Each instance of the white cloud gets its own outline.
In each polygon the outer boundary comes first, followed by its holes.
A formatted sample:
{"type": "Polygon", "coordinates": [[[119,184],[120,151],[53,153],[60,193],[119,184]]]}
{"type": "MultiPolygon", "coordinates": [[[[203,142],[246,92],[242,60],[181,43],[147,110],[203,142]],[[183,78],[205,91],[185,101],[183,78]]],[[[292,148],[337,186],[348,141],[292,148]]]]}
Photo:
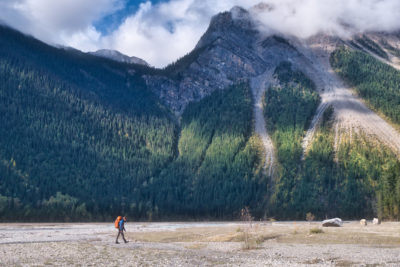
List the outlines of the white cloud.
{"type": "Polygon", "coordinates": [[[220,1],[208,0],[171,0],[154,6],[149,2],[141,4],[138,12],[125,20],[123,24],[112,34],[103,38],[103,43],[109,48],[113,48],[130,55],[135,55],[144,59],[155,66],[164,66],[191,51],[207,28],[211,17],[219,12],[227,10],[238,4],[247,8],[258,2],[254,0],[220,1]]]}
{"type": "Polygon", "coordinates": [[[83,45],[88,40],[97,41],[98,36],[94,32],[93,22],[108,14],[113,12],[118,9],[123,7],[123,0],[0,0],[0,19],[10,26],[29,34],[49,43],[69,45],[70,42],[73,43],[81,36],[83,45]]]}
{"type": "MultiPolygon", "coordinates": [[[[140,57],[156,66],[164,66],[191,51],[208,26],[210,18],[218,12],[228,10],[236,5],[248,8],[258,4],[261,0],[168,0],[162,3],[154,5],[149,2],[143,2],[136,13],[128,16],[116,30],[105,37],[93,27],[93,23],[103,16],[121,8],[125,0],[0,0],[0,19],[22,31],[30,33],[47,42],[72,46],[85,51],[103,48],[116,49],[126,54],[140,57]]],[[[255,12],[254,16],[263,23],[263,28],[303,37],[307,37],[322,31],[327,33],[338,34],[347,34],[349,24],[355,31],[378,30],[392,31],[400,28],[400,1],[395,0],[265,0],[274,9],[255,12]]]]}
{"type": "Polygon", "coordinates": [[[261,12],[255,15],[266,27],[271,28],[277,31],[305,38],[320,32],[331,34],[347,35],[351,32],[377,31],[391,31],[400,29],[400,1],[396,0],[327,0],[323,1],[317,0],[269,0],[268,2],[272,8],[272,10],[261,12]]]}
{"type": "Polygon", "coordinates": [[[142,4],[138,12],[133,16],[127,18],[121,26],[112,34],[104,38],[105,44],[122,52],[128,54],[134,54],[146,60],[152,64],[159,66],[165,65],[188,52],[193,48],[200,37],[207,27],[207,21],[202,21],[207,15],[199,15],[197,11],[191,10],[192,0],[177,0],[155,6],[152,6],[150,2],[142,4]]]}

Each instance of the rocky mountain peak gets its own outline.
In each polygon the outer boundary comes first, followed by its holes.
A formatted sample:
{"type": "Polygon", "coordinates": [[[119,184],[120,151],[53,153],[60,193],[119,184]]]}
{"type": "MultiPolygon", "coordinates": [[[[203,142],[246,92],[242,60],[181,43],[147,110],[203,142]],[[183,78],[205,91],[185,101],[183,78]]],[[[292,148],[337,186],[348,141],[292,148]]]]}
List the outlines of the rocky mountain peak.
{"type": "Polygon", "coordinates": [[[229,11],[223,12],[216,15],[212,18],[209,26],[207,30],[198,43],[196,48],[203,47],[214,42],[219,39],[229,40],[234,41],[240,41],[238,38],[243,42],[247,41],[248,39],[256,34],[255,25],[253,21],[249,12],[241,7],[235,6],[229,11]],[[243,38],[243,35],[246,35],[246,38],[243,38]]]}
{"type": "Polygon", "coordinates": [[[120,62],[134,64],[138,64],[148,66],[150,65],[144,60],[137,57],[131,56],[132,57],[123,54],[120,52],[115,50],[105,49],[101,49],[94,52],[89,52],[89,54],[114,60],[120,62]]]}
{"type": "MultiPolygon", "coordinates": [[[[262,78],[264,74],[273,71],[281,62],[291,62],[294,69],[301,70],[312,79],[319,83],[319,75],[317,70],[329,65],[329,54],[340,46],[353,44],[367,51],[375,50],[375,54],[385,54],[376,47],[374,50],[373,41],[378,42],[381,38],[375,35],[363,38],[358,41],[344,40],[340,37],[324,33],[320,33],[305,39],[300,39],[294,36],[272,31],[268,32],[260,31],[259,23],[254,17],[254,9],[271,10],[273,6],[262,4],[247,10],[240,7],[235,7],[228,11],[217,14],[212,19],[208,28],[193,51],[167,68],[168,72],[164,75],[144,77],[149,88],[169,107],[179,116],[190,102],[198,101],[216,90],[222,90],[239,81],[250,80],[257,76],[262,78]]],[[[388,44],[397,49],[394,41],[388,44]]]]}
{"type": "Polygon", "coordinates": [[[220,13],[213,17],[207,30],[198,43],[195,49],[189,54],[169,67],[170,73],[174,73],[173,77],[145,77],[148,86],[178,115],[182,113],[188,103],[199,100],[217,90],[223,90],[238,81],[260,75],[268,68],[282,60],[286,60],[297,52],[291,45],[282,38],[265,36],[257,30],[257,25],[250,12],[240,7],[234,7],[229,11],[220,13]]]}

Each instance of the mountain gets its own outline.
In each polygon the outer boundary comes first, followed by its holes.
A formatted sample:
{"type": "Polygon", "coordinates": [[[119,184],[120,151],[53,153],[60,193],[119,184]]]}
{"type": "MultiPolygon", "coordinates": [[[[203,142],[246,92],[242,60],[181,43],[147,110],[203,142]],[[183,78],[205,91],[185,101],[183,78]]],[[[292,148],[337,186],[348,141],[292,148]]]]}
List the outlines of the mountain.
{"type": "Polygon", "coordinates": [[[134,56],[130,57],[119,52],[120,51],[105,49],[101,49],[94,52],[90,52],[88,53],[97,56],[111,59],[120,62],[134,64],[139,64],[147,66],[150,66],[147,62],[142,59],[135,57],[134,56]]]}
{"type": "MultiPolygon", "coordinates": [[[[146,88],[145,81],[131,69],[131,64],[124,64],[79,52],[54,48],[32,38],[2,26],[0,30],[0,75],[1,79],[0,116],[1,123],[0,180],[0,206],[1,218],[8,220],[23,218],[31,220],[89,220],[91,213],[94,219],[101,219],[103,214],[110,215],[121,209],[127,195],[132,193],[133,188],[139,187],[151,177],[155,175],[174,157],[175,151],[177,125],[172,115],[160,102],[155,95],[146,88]]],[[[131,196],[130,201],[140,196],[131,196]]]]}
{"type": "MultiPolygon", "coordinates": [[[[0,134],[0,220],[110,220],[122,213],[136,219],[156,220],[175,219],[236,219],[243,207],[248,206],[256,218],[304,219],[306,213],[311,212],[318,218],[337,216],[347,219],[376,216],[389,219],[400,219],[400,135],[398,129],[400,118],[400,36],[396,33],[371,32],[354,34],[349,39],[320,33],[305,40],[279,33],[267,34],[259,31],[258,23],[247,10],[237,7],[213,17],[208,28],[192,52],[163,69],[156,69],[144,64],[132,64],[103,55],[121,55],[114,52],[99,56],[73,50],[57,49],[4,26],[0,27],[0,134]]],[[[270,7],[257,5],[252,12],[270,7]]]]}

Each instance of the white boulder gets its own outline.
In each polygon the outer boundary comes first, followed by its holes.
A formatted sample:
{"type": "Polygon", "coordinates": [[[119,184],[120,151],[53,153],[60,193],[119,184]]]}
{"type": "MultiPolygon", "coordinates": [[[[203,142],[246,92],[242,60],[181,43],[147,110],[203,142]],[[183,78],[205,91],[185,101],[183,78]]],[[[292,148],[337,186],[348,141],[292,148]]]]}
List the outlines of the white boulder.
{"type": "Polygon", "coordinates": [[[373,225],[378,225],[382,222],[377,218],[374,218],[372,222],[373,225]]]}
{"type": "Polygon", "coordinates": [[[334,218],[332,219],[325,220],[322,222],[322,226],[325,227],[341,227],[343,223],[341,219],[339,218],[334,218]]]}
{"type": "Polygon", "coordinates": [[[366,219],[361,219],[360,221],[360,225],[365,226],[367,226],[367,222],[366,219]]]}

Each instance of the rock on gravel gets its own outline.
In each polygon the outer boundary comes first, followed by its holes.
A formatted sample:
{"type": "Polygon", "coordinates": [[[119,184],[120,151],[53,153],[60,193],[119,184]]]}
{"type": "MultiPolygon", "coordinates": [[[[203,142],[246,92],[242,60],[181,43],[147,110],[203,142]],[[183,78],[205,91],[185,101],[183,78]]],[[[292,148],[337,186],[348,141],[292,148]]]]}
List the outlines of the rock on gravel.
{"type": "Polygon", "coordinates": [[[339,218],[334,218],[332,219],[325,220],[322,222],[322,226],[325,227],[341,227],[343,223],[341,219],[339,218]]]}
{"type": "Polygon", "coordinates": [[[372,222],[373,225],[378,225],[382,222],[377,218],[374,218],[372,222]]]}

